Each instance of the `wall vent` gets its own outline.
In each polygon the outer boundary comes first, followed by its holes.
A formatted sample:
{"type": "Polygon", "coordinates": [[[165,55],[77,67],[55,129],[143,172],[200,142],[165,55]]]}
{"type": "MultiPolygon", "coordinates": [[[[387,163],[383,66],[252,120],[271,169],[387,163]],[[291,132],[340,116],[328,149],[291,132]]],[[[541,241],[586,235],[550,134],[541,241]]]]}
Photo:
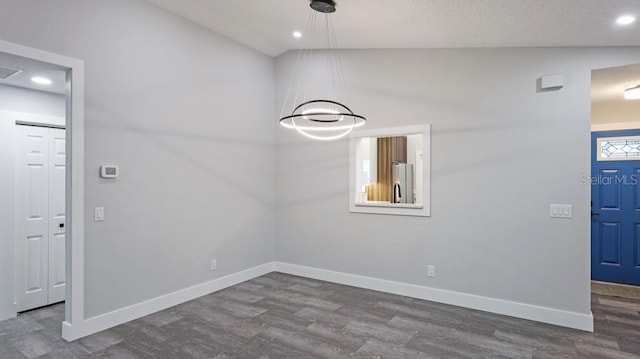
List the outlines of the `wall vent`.
{"type": "Polygon", "coordinates": [[[21,72],[22,72],[22,70],[8,67],[0,66],[0,79],[3,80],[7,79],[12,76],[21,72]]]}

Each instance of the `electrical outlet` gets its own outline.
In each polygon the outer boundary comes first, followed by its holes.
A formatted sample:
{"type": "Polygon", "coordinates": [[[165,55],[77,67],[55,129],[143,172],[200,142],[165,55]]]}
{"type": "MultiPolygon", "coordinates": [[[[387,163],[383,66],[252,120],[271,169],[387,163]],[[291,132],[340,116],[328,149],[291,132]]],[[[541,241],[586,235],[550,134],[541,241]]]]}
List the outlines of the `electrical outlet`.
{"type": "Polygon", "coordinates": [[[217,259],[212,259],[210,265],[210,267],[211,271],[215,271],[217,268],[217,259]]]}
{"type": "Polygon", "coordinates": [[[435,277],[436,275],[436,270],[435,265],[428,265],[427,269],[427,273],[428,277],[435,277]]]}

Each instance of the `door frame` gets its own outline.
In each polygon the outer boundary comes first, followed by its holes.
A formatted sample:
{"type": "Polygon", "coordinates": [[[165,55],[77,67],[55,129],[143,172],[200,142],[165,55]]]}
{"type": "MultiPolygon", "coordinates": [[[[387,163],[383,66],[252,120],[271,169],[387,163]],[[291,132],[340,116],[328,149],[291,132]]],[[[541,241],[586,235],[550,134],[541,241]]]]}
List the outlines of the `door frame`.
{"type": "MultiPolygon", "coordinates": [[[[65,320],[62,324],[62,337],[69,341],[79,338],[84,317],[84,109],[84,62],[76,59],[6,41],[0,40],[0,52],[36,60],[65,68],[66,72],[66,154],[66,169],[65,202],[67,214],[66,221],[66,283],[65,320]]],[[[5,275],[14,278],[16,269],[12,267],[5,275]]],[[[9,204],[13,207],[13,201],[9,204]]],[[[16,289],[14,285],[12,292],[16,289]]]]}
{"type": "MultiPolygon", "coordinates": [[[[592,181],[594,177],[593,169],[598,159],[598,154],[595,152],[598,151],[598,138],[611,137],[637,136],[637,134],[631,135],[620,132],[633,131],[640,131],[640,122],[627,122],[625,123],[621,123],[599,124],[591,126],[590,137],[591,148],[590,159],[590,177],[592,181]],[[606,133],[608,134],[598,137],[594,137],[594,133],[606,133]]],[[[617,285],[634,285],[625,283],[617,282],[601,279],[593,279],[594,261],[594,250],[593,242],[594,230],[598,230],[594,226],[594,221],[592,216],[590,227],[590,241],[591,245],[590,254],[591,271],[589,280],[609,283],[617,285]]],[[[591,212],[596,211],[601,212],[599,208],[593,208],[593,184],[590,184],[591,212]]]]}

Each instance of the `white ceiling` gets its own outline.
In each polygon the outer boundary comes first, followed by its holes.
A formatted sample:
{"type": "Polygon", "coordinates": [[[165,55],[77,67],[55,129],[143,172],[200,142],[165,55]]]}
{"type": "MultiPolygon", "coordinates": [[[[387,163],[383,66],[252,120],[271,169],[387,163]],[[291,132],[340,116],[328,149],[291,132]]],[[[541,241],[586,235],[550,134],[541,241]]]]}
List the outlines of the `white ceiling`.
{"type": "MultiPolygon", "coordinates": [[[[626,13],[640,17],[640,0],[337,0],[337,12],[329,15],[334,26],[339,48],[426,48],[579,46],[640,46],[640,20],[628,27],[621,27],[615,24],[617,17],[626,13]]],[[[290,36],[294,30],[304,31],[310,11],[309,0],[146,0],[152,3],[266,54],[276,56],[288,50],[300,48],[300,41],[290,36]]],[[[322,42],[308,46],[317,48],[326,47],[322,42]]]]}
{"type": "MultiPolygon", "coordinates": [[[[640,0],[337,0],[337,12],[330,15],[335,26],[340,48],[393,48],[466,47],[601,46],[626,45],[640,46],[640,5],[640,0]],[[615,19],[622,14],[631,14],[639,17],[638,21],[628,27],[615,26],[615,19]]],[[[291,34],[295,30],[303,31],[310,11],[307,0],[146,0],[152,3],[269,55],[276,56],[290,49],[299,49],[301,40],[294,39],[291,34]]],[[[64,94],[64,71],[51,65],[0,53],[0,65],[25,70],[7,80],[0,80],[0,84],[4,84],[64,94]],[[51,77],[55,84],[45,87],[32,83],[30,79],[35,75],[51,77]]],[[[592,98],[595,103],[625,103],[622,96],[624,89],[640,83],[640,65],[593,71],[592,98]]]]}
{"type": "Polygon", "coordinates": [[[640,85],[640,64],[624,66],[592,71],[592,86],[591,90],[592,102],[592,120],[596,123],[627,122],[636,122],[640,120],[640,100],[625,100],[623,96],[626,89],[640,85]]]}
{"type": "Polygon", "coordinates": [[[626,89],[640,85],[640,64],[632,65],[596,70],[592,72],[592,93],[593,101],[597,103],[601,102],[605,102],[609,103],[613,101],[624,102],[623,95],[626,89]]]}
{"type": "Polygon", "coordinates": [[[61,94],[65,94],[65,70],[57,66],[46,63],[0,52],[0,66],[23,70],[13,75],[6,79],[0,79],[0,84],[32,89],[37,90],[61,94]],[[47,77],[52,80],[52,84],[47,86],[34,83],[30,79],[35,76],[47,77]]]}
{"type": "MultiPolygon", "coordinates": [[[[334,27],[339,48],[436,48],[505,47],[640,46],[640,8],[640,0],[337,0],[337,11],[329,16],[334,27]],[[616,25],[615,20],[622,15],[633,15],[639,18],[635,23],[626,27],[616,25]]],[[[327,48],[326,42],[309,43],[310,39],[294,39],[292,33],[296,30],[304,32],[310,12],[309,0],[146,0],[149,2],[271,56],[276,56],[288,50],[304,47],[327,48]]],[[[640,65],[594,72],[592,99],[597,103],[630,105],[621,98],[624,89],[640,83],[640,65]]]]}

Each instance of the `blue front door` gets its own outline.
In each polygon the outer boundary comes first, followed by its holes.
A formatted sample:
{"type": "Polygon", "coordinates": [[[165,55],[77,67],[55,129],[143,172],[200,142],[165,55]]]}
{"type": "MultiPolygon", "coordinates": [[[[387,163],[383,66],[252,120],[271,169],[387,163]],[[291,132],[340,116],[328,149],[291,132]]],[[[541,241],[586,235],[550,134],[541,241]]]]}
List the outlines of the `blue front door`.
{"type": "Polygon", "coordinates": [[[626,130],[622,131],[605,131],[592,133],[592,175],[590,180],[592,205],[591,238],[592,266],[592,279],[603,281],[635,285],[640,285],[640,141],[629,136],[640,136],[640,130],[626,130]]]}

